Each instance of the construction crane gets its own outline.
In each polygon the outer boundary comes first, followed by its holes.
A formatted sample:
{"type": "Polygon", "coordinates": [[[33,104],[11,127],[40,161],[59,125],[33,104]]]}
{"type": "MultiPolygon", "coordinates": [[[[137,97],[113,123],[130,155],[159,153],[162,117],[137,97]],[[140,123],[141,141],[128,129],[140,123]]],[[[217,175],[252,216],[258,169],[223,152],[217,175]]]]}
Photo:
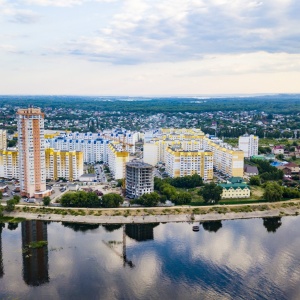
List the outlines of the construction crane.
{"type": "Polygon", "coordinates": [[[127,264],[130,268],[134,268],[135,266],[132,261],[127,259],[126,246],[126,237],[125,228],[125,224],[123,224],[122,233],[123,231],[123,238],[122,242],[111,241],[107,242],[103,240],[102,241],[104,244],[123,260],[123,264],[124,268],[127,264]],[[112,246],[116,244],[122,244],[122,254],[115,250],[112,246]]]}

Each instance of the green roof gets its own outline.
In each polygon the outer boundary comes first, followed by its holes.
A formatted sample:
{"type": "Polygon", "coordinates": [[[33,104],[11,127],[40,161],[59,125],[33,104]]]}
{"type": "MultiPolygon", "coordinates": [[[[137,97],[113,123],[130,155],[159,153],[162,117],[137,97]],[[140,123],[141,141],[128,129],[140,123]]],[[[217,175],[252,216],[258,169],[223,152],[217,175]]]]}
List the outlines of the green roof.
{"type": "Polygon", "coordinates": [[[236,189],[241,188],[239,189],[243,189],[248,188],[249,190],[249,186],[245,183],[226,183],[222,184],[219,184],[219,187],[220,185],[223,189],[227,189],[227,190],[231,188],[236,189]]]}

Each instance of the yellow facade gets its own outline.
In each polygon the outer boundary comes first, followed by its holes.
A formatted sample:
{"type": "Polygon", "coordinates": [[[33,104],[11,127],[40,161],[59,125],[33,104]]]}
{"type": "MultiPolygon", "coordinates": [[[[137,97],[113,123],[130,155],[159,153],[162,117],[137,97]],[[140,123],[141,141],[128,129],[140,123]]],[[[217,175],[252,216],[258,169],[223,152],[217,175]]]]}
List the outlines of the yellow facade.
{"type": "Polygon", "coordinates": [[[200,175],[204,180],[213,180],[213,153],[209,151],[205,152],[201,151],[192,151],[174,150],[171,148],[166,149],[166,161],[165,161],[167,173],[172,177],[179,177],[191,175],[196,174],[200,175]]]}
{"type": "Polygon", "coordinates": [[[228,188],[230,189],[223,188],[222,195],[221,193],[221,198],[224,199],[235,198],[233,199],[240,198],[249,198],[250,196],[250,188],[246,187],[244,188],[228,188]]]}
{"type": "Polygon", "coordinates": [[[83,153],[79,151],[71,151],[55,150],[51,148],[45,150],[46,162],[46,170],[47,178],[56,180],[60,178],[65,178],[70,181],[77,180],[83,173],[83,153]]]}

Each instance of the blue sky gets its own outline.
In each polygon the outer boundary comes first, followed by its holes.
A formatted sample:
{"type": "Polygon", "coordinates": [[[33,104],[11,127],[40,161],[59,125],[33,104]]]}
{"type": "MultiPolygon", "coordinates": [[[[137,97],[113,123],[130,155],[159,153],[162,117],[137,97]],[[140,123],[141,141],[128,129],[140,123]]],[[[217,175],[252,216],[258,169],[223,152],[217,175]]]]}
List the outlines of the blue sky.
{"type": "Polygon", "coordinates": [[[111,95],[240,94],[263,93],[300,93],[300,2],[295,0],[267,0],[263,1],[229,0],[59,0],[0,0],[0,94],[56,94],[111,95]]]}

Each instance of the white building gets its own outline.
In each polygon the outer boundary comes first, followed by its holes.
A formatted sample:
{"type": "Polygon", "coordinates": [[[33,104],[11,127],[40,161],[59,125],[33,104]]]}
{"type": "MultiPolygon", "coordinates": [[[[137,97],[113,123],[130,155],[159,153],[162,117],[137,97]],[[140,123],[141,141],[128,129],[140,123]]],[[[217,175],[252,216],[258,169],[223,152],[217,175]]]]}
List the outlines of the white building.
{"type": "Polygon", "coordinates": [[[134,161],[126,163],[126,196],[129,198],[138,198],[146,193],[150,193],[154,191],[154,181],[153,168],[151,165],[144,163],[140,161],[134,161]]]}
{"type": "Polygon", "coordinates": [[[245,135],[239,137],[239,142],[238,146],[240,150],[244,151],[244,157],[248,158],[252,157],[250,156],[258,155],[258,145],[259,137],[257,136],[245,134],[245,135]]]}
{"type": "Polygon", "coordinates": [[[213,180],[213,153],[209,151],[205,152],[203,151],[185,151],[179,148],[173,147],[172,149],[171,147],[166,150],[166,160],[165,164],[166,168],[166,171],[170,177],[177,177],[190,176],[194,174],[198,174],[205,180],[213,180]]]}
{"type": "Polygon", "coordinates": [[[129,152],[125,151],[123,151],[121,145],[119,144],[115,144],[111,143],[108,147],[108,162],[109,168],[111,173],[115,179],[120,179],[125,178],[125,168],[126,164],[129,160],[129,152]]]}
{"type": "MultiPolygon", "coordinates": [[[[105,140],[101,138],[93,139],[89,136],[86,138],[74,138],[69,136],[65,137],[59,136],[48,140],[49,147],[59,150],[70,151],[81,151],[83,154],[83,161],[89,163],[99,162],[102,161],[106,163],[108,162],[108,146],[110,142],[109,140],[105,140]]],[[[76,135],[73,136],[76,137],[76,135]]]]}
{"type": "Polygon", "coordinates": [[[179,145],[182,150],[190,152],[197,151],[202,151],[206,152],[211,151],[213,154],[213,166],[219,171],[229,176],[243,176],[244,158],[244,152],[225,143],[221,140],[216,138],[212,138],[205,134],[199,129],[175,129],[169,128],[159,130],[158,132],[152,133],[153,139],[144,144],[144,148],[143,161],[154,166],[159,162],[166,163],[167,157],[167,148],[179,145]]]}
{"type": "Polygon", "coordinates": [[[0,129],[0,150],[8,148],[7,147],[7,131],[3,129],[0,129]]]}
{"type": "Polygon", "coordinates": [[[19,173],[20,187],[22,195],[26,195],[28,197],[43,197],[49,195],[49,191],[46,190],[46,179],[45,156],[44,127],[44,114],[42,113],[40,108],[30,108],[26,109],[18,109],[17,113],[18,135],[19,159],[19,173]]]}

